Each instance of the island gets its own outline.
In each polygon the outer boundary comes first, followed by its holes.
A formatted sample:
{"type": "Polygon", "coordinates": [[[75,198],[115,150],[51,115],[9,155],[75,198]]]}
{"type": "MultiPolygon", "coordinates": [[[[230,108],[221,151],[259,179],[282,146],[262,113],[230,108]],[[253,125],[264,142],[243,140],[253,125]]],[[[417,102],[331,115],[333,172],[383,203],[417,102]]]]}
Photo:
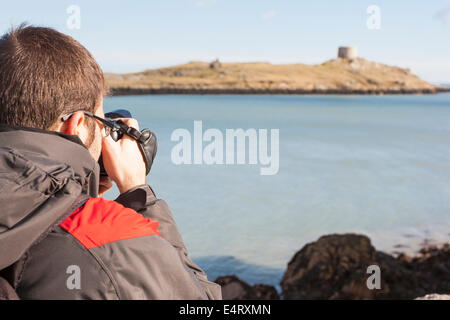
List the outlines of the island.
{"type": "Polygon", "coordinates": [[[121,74],[105,73],[105,80],[111,95],[164,94],[429,94],[450,91],[448,87],[435,85],[422,80],[409,69],[405,69],[367,60],[356,56],[356,50],[352,47],[340,47],[338,51],[338,57],[317,65],[298,64],[280,65],[262,62],[238,63],[224,63],[217,60],[210,62],[192,62],[167,68],[151,69],[136,73],[121,74]]]}

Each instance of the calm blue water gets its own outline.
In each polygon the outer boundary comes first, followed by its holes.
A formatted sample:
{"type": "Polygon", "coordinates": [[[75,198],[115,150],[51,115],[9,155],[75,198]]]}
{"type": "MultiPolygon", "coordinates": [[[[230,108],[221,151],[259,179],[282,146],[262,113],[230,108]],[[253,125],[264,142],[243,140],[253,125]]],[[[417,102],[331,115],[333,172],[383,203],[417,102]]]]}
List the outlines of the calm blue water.
{"type": "MultiPolygon", "coordinates": [[[[105,111],[127,107],[140,122],[141,127],[151,128],[159,137],[159,153],[148,180],[159,196],[167,201],[173,212],[192,258],[208,272],[209,278],[213,280],[220,275],[234,274],[251,283],[267,283],[277,285],[289,260],[303,245],[329,233],[357,232],[369,235],[376,248],[392,252],[399,243],[404,251],[413,251],[426,238],[441,242],[450,240],[450,94],[418,96],[132,96],[106,98],[105,111]],[[169,139],[174,129],[183,128],[193,132],[194,120],[202,120],[204,129],[216,128],[225,133],[225,129],[250,128],[280,129],[280,172],[273,176],[259,176],[259,165],[174,165],[171,161],[171,148],[177,144],[169,139]]],[[[111,199],[117,195],[117,190],[112,190],[107,197],[111,199]]]]}

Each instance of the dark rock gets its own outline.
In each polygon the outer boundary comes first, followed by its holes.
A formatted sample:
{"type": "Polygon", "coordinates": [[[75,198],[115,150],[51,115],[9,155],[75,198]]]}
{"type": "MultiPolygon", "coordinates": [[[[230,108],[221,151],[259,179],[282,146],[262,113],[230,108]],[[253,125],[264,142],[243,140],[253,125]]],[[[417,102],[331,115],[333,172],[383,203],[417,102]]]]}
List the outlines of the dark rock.
{"type": "Polygon", "coordinates": [[[234,275],[216,278],[215,282],[222,286],[222,298],[225,300],[279,300],[280,298],[276,290],[273,286],[259,284],[252,286],[249,285],[234,275]]]}
{"type": "Polygon", "coordinates": [[[141,95],[160,94],[210,94],[219,95],[223,94],[256,95],[289,95],[293,94],[298,95],[314,95],[318,94],[349,95],[372,95],[395,94],[434,94],[440,92],[450,92],[450,88],[424,89],[403,89],[399,90],[379,89],[326,89],[322,90],[318,89],[284,88],[254,88],[246,86],[245,88],[229,88],[187,87],[178,87],[166,86],[168,87],[152,88],[113,87],[109,90],[113,96],[141,95]]]}
{"type": "Polygon", "coordinates": [[[292,258],[281,282],[283,299],[411,299],[422,296],[428,293],[450,293],[450,251],[448,246],[440,249],[432,248],[424,251],[421,255],[411,258],[404,255],[398,258],[375,250],[368,237],[362,235],[346,234],[344,235],[330,235],[322,237],[317,241],[306,245],[292,258]],[[381,289],[367,289],[367,279],[372,275],[366,271],[370,265],[376,265],[380,267],[381,275],[381,289]]]}
{"type": "Polygon", "coordinates": [[[274,287],[270,285],[261,284],[257,284],[253,286],[254,298],[254,299],[259,300],[279,300],[280,298],[279,294],[278,293],[274,287]]]}
{"type": "Polygon", "coordinates": [[[252,293],[252,289],[249,285],[233,275],[227,276],[217,278],[215,282],[221,285],[222,291],[222,298],[225,300],[242,300],[249,299],[252,293]]]}

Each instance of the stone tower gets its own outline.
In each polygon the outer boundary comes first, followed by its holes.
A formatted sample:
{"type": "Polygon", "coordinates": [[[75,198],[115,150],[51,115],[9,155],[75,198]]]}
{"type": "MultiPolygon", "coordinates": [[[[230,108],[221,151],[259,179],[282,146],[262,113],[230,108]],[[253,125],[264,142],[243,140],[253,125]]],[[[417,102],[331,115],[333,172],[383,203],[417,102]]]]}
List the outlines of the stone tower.
{"type": "Polygon", "coordinates": [[[222,65],[221,64],[219,60],[220,59],[216,59],[216,60],[210,63],[210,69],[220,69],[222,65]]]}
{"type": "Polygon", "coordinates": [[[357,48],[353,46],[348,46],[344,47],[339,47],[338,52],[338,57],[340,58],[349,59],[349,60],[357,58],[357,48]]]}

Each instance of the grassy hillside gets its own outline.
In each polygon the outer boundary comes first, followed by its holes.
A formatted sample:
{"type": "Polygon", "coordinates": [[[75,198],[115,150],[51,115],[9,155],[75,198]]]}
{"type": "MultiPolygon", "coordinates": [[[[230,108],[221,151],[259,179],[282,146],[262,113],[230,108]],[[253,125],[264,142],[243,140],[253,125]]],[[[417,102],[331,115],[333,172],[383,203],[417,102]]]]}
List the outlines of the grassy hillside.
{"type": "Polygon", "coordinates": [[[360,58],[349,60],[340,58],[331,60],[319,65],[294,64],[290,65],[275,65],[267,63],[217,63],[213,65],[205,62],[192,62],[177,66],[127,74],[105,74],[106,80],[113,94],[142,93],[414,93],[418,92],[431,93],[436,92],[439,88],[418,78],[408,70],[368,61],[360,58]]]}

